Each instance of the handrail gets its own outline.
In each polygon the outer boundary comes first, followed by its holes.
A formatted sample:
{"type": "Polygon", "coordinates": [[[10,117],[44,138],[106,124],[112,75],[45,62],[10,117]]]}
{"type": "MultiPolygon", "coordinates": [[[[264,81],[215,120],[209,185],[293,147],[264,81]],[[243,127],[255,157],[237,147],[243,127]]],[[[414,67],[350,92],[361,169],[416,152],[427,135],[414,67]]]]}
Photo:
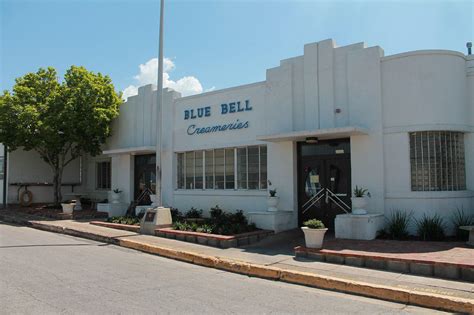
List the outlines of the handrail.
{"type": "Polygon", "coordinates": [[[325,188],[323,188],[311,198],[304,204],[302,206],[303,209],[302,214],[303,214],[307,211],[317,202],[325,195],[321,193],[325,192],[325,188]]]}
{"type": "Polygon", "coordinates": [[[325,188],[323,188],[314,195],[305,203],[301,206],[304,207],[309,203],[312,202],[313,199],[317,197],[320,193],[324,192],[325,188]]]}
{"type": "Polygon", "coordinates": [[[349,213],[348,210],[351,210],[351,207],[349,206],[334,193],[328,189],[326,188],[327,193],[326,196],[326,203],[329,198],[332,201],[344,211],[344,212],[349,213]],[[346,209],[344,207],[345,205],[346,209]]]}

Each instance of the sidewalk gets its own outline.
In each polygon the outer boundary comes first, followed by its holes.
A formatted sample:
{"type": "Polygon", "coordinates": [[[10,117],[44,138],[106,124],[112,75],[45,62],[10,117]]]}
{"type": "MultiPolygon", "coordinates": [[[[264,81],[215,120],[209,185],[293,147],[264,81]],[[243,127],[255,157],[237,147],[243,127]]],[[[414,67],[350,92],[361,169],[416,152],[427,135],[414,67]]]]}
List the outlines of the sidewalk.
{"type": "Polygon", "coordinates": [[[343,265],[331,264],[307,260],[303,258],[295,258],[291,250],[296,244],[288,244],[288,248],[273,248],[270,243],[265,244],[265,240],[257,244],[238,248],[223,249],[152,236],[142,235],[132,232],[113,229],[91,225],[88,221],[54,220],[38,220],[34,216],[15,215],[7,211],[0,211],[0,220],[7,222],[22,224],[44,230],[92,239],[192,263],[247,275],[305,285],[388,300],[397,302],[458,312],[474,313],[474,284],[470,283],[422,277],[407,274],[365,269],[343,265]]]}

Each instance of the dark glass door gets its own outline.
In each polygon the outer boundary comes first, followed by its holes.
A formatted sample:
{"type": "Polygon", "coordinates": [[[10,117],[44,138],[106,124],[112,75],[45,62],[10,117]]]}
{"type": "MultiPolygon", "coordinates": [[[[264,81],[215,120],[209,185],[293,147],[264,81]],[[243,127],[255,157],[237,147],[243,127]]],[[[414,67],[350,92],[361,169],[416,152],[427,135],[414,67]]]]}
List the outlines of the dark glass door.
{"type": "MultiPolygon", "coordinates": [[[[150,190],[154,195],[156,191],[156,157],[153,153],[149,155],[139,155],[135,156],[135,194],[135,200],[137,200],[144,190],[150,190]]],[[[142,205],[150,205],[151,201],[148,195],[144,195],[146,196],[137,204],[142,205]]]]}
{"type": "Polygon", "coordinates": [[[334,229],[334,220],[336,215],[344,213],[350,210],[351,184],[350,153],[350,147],[347,139],[326,141],[316,144],[311,144],[301,143],[299,146],[298,189],[299,219],[300,226],[306,220],[315,218],[321,220],[330,230],[334,229]]]}

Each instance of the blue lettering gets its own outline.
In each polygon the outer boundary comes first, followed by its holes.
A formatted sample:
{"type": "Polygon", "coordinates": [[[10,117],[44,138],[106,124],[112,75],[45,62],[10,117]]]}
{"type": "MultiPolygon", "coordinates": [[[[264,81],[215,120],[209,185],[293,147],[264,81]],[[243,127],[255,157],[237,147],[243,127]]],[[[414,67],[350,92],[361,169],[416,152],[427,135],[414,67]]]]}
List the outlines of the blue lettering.
{"type": "Polygon", "coordinates": [[[228,113],[228,108],[227,104],[221,104],[221,114],[223,115],[228,113]]]}
{"type": "Polygon", "coordinates": [[[239,100],[237,103],[237,112],[241,112],[245,110],[242,106],[241,108],[241,103],[239,100]]]}
{"type": "Polygon", "coordinates": [[[207,117],[211,116],[211,108],[212,107],[208,106],[206,107],[205,108],[205,116],[207,117]]]}
{"type": "Polygon", "coordinates": [[[235,122],[221,125],[217,125],[204,127],[198,127],[194,124],[190,125],[187,129],[187,134],[190,135],[212,133],[216,132],[220,132],[228,130],[235,130],[247,128],[249,127],[249,120],[244,123],[237,119],[235,122]]]}
{"type": "Polygon", "coordinates": [[[197,116],[200,118],[204,116],[204,108],[198,108],[197,111],[197,116]]]}
{"type": "Polygon", "coordinates": [[[194,125],[190,125],[187,130],[187,134],[190,135],[191,135],[195,134],[196,130],[196,125],[192,124],[194,125]]]}
{"type": "Polygon", "coordinates": [[[190,111],[186,110],[184,112],[184,118],[185,120],[189,119],[189,112],[190,111]]]}
{"type": "Polygon", "coordinates": [[[229,113],[235,113],[236,111],[236,106],[235,108],[236,103],[234,102],[230,103],[229,104],[229,113]]]}
{"type": "Polygon", "coordinates": [[[193,119],[197,118],[194,112],[194,109],[192,109],[190,110],[191,114],[191,119],[193,119]]]}
{"type": "Polygon", "coordinates": [[[245,110],[247,111],[251,111],[252,110],[252,106],[251,108],[249,100],[246,100],[245,103],[246,105],[245,110]]]}

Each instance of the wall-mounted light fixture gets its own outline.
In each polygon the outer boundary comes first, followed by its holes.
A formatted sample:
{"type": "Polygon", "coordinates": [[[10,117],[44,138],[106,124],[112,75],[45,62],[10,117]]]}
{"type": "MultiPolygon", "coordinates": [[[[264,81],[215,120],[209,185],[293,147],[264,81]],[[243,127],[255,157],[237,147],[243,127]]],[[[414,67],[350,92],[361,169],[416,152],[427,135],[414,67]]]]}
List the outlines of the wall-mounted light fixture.
{"type": "Polygon", "coordinates": [[[310,144],[314,144],[318,143],[318,138],[316,137],[306,137],[306,140],[305,138],[306,143],[310,144]]]}

